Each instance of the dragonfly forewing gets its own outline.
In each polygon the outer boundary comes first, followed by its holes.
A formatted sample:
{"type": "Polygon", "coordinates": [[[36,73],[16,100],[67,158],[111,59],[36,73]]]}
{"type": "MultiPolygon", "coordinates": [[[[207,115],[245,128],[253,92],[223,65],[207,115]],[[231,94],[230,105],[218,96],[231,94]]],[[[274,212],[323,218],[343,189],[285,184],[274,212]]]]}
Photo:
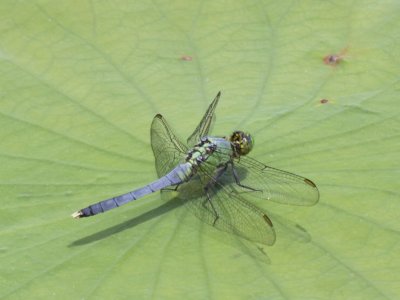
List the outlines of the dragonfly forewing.
{"type": "MultiPolygon", "coordinates": [[[[310,180],[304,177],[278,169],[270,167],[254,159],[247,156],[242,156],[237,160],[233,160],[233,164],[228,166],[224,176],[220,177],[220,181],[231,193],[244,194],[261,199],[270,200],[282,204],[305,206],[311,206],[316,204],[319,200],[319,191],[316,185],[310,180]]],[[[226,155],[223,151],[215,154],[221,156],[226,155]]],[[[211,170],[213,166],[206,167],[211,170]]]]}
{"type": "Polygon", "coordinates": [[[217,95],[209,106],[206,112],[201,120],[199,124],[194,131],[187,140],[187,145],[192,146],[199,142],[199,141],[202,137],[207,136],[215,120],[215,110],[222,92],[218,92],[218,94],[217,95]]]}

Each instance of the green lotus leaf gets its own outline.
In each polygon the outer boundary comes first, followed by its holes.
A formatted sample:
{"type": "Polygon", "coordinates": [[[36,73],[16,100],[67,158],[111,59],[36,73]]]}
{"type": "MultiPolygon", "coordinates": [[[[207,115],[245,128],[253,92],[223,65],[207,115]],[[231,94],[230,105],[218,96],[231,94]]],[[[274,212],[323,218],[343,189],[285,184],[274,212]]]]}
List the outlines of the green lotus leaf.
{"type": "Polygon", "coordinates": [[[400,249],[399,152],[400,138],[399,99],[400,8],[397,1],[372,2],[368,1],[222,1],[100,1],[3,1],[0,5],[0,189],[0,298],[8,299],[400,299],[400,249]],[[320,202],[313,207],[287,206],[259,200],[254,203],[267,212],[275,226],[278,239],[272,247],[253,244],[204,224],[182,206],[171,191],[167,198],[155,193],[120,208],[92,218],[73,220],[69,214],[88,205],[143,186],[156,178],[149,131],[153,116],[161,112],[181,139],[186,141],[219,89],[222,93],[213,130],[214,135],[225,135],[236,129],[248,130],[256,137],[252,157],[271,166],[299,174],[315,181],[320,191],[320,202]]]}

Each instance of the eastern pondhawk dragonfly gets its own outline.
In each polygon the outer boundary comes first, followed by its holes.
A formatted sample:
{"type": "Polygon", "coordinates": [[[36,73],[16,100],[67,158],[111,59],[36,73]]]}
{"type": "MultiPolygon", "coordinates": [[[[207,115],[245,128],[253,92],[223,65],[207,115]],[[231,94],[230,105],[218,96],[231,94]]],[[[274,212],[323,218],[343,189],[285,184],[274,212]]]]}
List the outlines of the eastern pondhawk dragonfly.
{"type": "Polygon", "coordinates": [[[244,194],[254,197],[286,204],[311,206],[317,203],[319,199],[319,192],[315,184],[309,179],[284,171],[267,166],[246,155],[253,149],[254,141],[251,135],[242,131],[235,131],[229,136],[223,137],[207,136],[215,116],[215,112],[221,93],[219,92],[208,108],[200,123],[188,139],[186,145],[177,138],[162,115],[158,114],[154,117],[151,127],[151,145],[155,158],[157,175],[159,179],[143,187],[119,196],[93,204],[72,214],[74,218],[89,217],[110,210],[154,192],[174,187],[176,191],[181,191],[187,205],[193,213],[203,221],[223,231],[235,234],[248,240],[268,245],[272,245],[275,241],[276,237],[272,222],[265,212],[245,199],[244,194]]]}

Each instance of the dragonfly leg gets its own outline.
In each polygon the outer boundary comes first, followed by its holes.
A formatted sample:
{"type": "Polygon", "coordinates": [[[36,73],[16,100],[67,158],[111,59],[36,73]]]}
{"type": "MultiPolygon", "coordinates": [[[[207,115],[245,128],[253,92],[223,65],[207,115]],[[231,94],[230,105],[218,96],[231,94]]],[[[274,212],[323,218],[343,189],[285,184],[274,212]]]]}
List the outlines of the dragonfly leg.
{"type": "MultiPolygon", "coordinates": [[[[212,200],[207,188],[205,190],[207,196],[207,200],[211,207],[215,218],[214,217],[213,226],[214,226],[219,218],[219,216],[212,202],[212,200]]],[[[202,204],[205,205],[205,203],[202,204]]]]}
{"type": "Polygon", "coordinates": [[[232,162],[230,162],[232,169],[232,173],[234,178],[237,185],[243,188],[253,191],[257,191],[261,192],[261,190],[257,189],[241,184],[238,173],[237,172],[234,166],[234,163],[232,162]]]}
{"type": "Polygon", "coordinates": [[[161,189],[161,191],[177,191],[179,187],[181,184],[178,184],[174,187],[169,187],[161,189]]]}
{"type": "MultiPolygon", "coordinates": [[[[215,174],[207,184],[204,188],[205,192],[207,196],[207,200],[206,200],[210,205],[214,214],[215,218],[213,222],[213,226],[214,226],[219,218],[219,216],[212,202],[212,199],[209,193],[209,188],[210,190],[211,186],[215,184],[220,176],[226,171],[227,167],[226,163],[225,165],[222,166],[216,169],[215,174]]],[[[204,201],[203,206],[205,206],[206,202],[205,203],[204,201]]]]}

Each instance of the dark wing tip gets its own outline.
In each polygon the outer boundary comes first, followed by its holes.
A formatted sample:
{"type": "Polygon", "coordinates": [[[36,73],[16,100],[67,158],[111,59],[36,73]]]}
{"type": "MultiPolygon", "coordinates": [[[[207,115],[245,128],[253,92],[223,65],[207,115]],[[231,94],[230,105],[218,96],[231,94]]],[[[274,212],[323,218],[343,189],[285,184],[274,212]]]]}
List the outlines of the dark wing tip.
{"type": "Polygon", "coordinates": [[[314,188],[317,188],[315,184],[315,183],[310,180],[306,178],[304,178],[304,182],[314,188]]]}
{"type": "Polygon", "coordinates": [[[264,216],[262,216],[265,221],[267,222],[270,227],[273,227],[273,224],[269,217],[265,214],[262,215],[264,216]]]}
{"type": "Polygon", "coordinates": [[[316,196],[314,201],[309,204],[309,205],[313,205],[317,203],[318,201],[319,203],[320,194],[318,189],[315,183],[312,181],[306,178],[304,178],[304,182],[310,186],[314,189],[315,192],[316,190],[316,196]]]}
{"type": "Polygon", "coordinates": [[[159,113],[157,114],[156,114],[154,118],[162,119],[164,117],[159,113]]]}

